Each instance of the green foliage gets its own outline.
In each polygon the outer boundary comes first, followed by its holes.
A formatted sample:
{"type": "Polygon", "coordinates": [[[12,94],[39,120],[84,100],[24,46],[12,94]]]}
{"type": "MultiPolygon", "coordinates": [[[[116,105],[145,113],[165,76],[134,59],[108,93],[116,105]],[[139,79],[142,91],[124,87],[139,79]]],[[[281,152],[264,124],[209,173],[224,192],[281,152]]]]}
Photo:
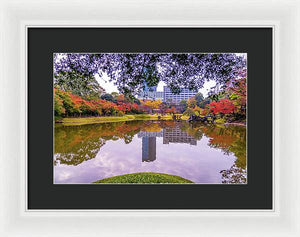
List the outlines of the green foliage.
{"type": "Polygon", "coordinates": [[[113,92],[112,91],[111,96],[116,99],[119,95],[119,93],[117,92],[113,92]]]}
{"type": "Polygon", "coordinates": [[[236,100],[240,98],[241,96],[234,93],[233,92],[230,96],[229,94],[229,99],[232,100],[236,100]]]}
{"type": "Polygon", "coordinates": [[[117,97],[115,97],[111,94],[106,93],[106,94],[101,95],[101,99],[104,100],[111,101],[112,102],[116,102],[117,101],[116,98],[117,97]]]}
{"type": "Polygon", "coordinates": [[[55,116],[59,116],[60,117],[65,113],[65,109],[63,105],[63,100],[61,99],[59,95],[55,94],[54,95],[54,110],[55,116]]]}
{"type": "Polygon", "coordinates": [[[210,104],[211,101],[209,97],[206,98],[202,101],[200,102],[198,106],[203,109],[207,106],[206,105],[210,104]]]}
{"type": "Polygon", "coordinates": [[[123,175],[116,176],[108,178],[107,178],[93,182],[93,183],[97,184],[98,183],[194,183],[191,181],[183,178],[179,176],[166,174],[162,173],[143,172],[141,173],[135,173],[123,175]]]}
{"type": "Polygon", "coordinates": [[[59,87],[60,89],[82,97],[85,99],[98,99],[104,91],[104,90],[99,84],[95,78],[94,76],[89,76],[72,72],[59,72],[61,73],[55,75],[54,80],[54,86],[59,87]]]}
{"type": "Polygon", "coordinates": [[[184,115],[186,116],[195,115],[195,114],[192,108],[187,108],[183,114],[184,115]]]}
{"type": "Polygon", "coordinates": [[[143,77],[145,81],[147,86],[150,87],[157,86],[160,80],[158,74],[158,72],[156,71],[154,66],[147,66],[149,67],[145,67],[143,77]]]}
{"type": "Polygon", "coordinates": [[[188,107],[193,109],[196,105],[197,107],[197,102],[195,98],[194,97],[190,97],[192,98],[188,99],[187,103],[188,107]]]}
{"type": "Polygon", "coordinates": [[[220,99],[223,99],[227,97],[226,91],[222,91],[216,94],[213,94],[209,96],[209,99],[212,101],[218,102],[220,99]]]}
{"type": "Polygon", "coordinates": [[[140,100],[134,97],[132,100],[132,102],[137,104],[138,105],[142,104],[141,103],[140,100]]]}
{"type": "Polygon", "coordinates": [[[56,94],[61,99],[63,103],[63,108],[64,106],[66,115],[72,114],[77,112],[78,113],[80,112],[78,108],[75,108],[75,105],[71,98],[70,94],[60,90],[56,89],[55,90],[55,96],[56,98],[56,94]]]}
{"type": "Polygon", "coordinates": [[[196,99],[198,107],[200,104],[204,99],[204,97],[202,93],[198,92],[194,97],[196,99]]]}
{"type": "Polygon", "coordinates": [[[188,106],[187,105],[187,101],[185,100],[181,100],[179,105],[177,106],[179,111],[182,113],[186,110],[188,106]]]}

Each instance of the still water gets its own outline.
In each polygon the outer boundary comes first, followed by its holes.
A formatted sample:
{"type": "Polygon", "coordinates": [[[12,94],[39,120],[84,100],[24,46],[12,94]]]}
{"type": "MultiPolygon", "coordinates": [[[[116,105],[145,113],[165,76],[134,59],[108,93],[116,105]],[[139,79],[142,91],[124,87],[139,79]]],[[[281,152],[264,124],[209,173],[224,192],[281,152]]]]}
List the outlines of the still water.
{"type": "Polygon", "coordinates": [[[67,184],[90,183],[101,179],[119,175],[140,172],[159,172],[179,176],[197,183],[205,184],[232,183],[246,183],[247,172],[246,163],[246,128],[242,126],[206,125],[195,123],[168,121],[133,121],[76,126],[64,126],[60,124],[55,126],[54,180],[56,184],[67,184]]]}

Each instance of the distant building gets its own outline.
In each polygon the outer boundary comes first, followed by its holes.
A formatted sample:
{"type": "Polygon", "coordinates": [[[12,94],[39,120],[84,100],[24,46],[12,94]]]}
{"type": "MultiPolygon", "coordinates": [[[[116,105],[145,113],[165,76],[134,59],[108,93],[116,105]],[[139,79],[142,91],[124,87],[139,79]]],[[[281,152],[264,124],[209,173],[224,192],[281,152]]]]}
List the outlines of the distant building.
{"type": "Polygon", "coordinates": [[[145,83],[143,91],[138,95],[138,99],[156,100],[163,100],[163,92],[161,92],[157,91],[157,87],[155,86],[150,87],[146,84],[145,83]]]}
{"type": "Polygon", "coordinates": [[[183,100],[187,100],[192,97],[196,95],[197,93],[196,91],[192,91],[188,89],[182,89],[182,92],[178,94],[173,94],[170,88],[166,86],[164,86],[163,93],[163,101],[166,102],[171,102],[177,104],[178,104],[183,100]]]}
{"type": "Polygon", "coordinates": [[[164,93],[163,92],[155,91],[144,91],[142,92],[138,95],[139,100],[140,99],[155,100],[159,100],[163,101],[164,95],[164,93]]]}

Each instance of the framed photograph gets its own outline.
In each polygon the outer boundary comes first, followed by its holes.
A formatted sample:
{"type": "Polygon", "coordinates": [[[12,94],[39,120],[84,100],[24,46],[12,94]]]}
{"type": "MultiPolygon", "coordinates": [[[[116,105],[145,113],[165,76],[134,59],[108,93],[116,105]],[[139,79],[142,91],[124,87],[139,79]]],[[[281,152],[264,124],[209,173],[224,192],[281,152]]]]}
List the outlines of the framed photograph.
{"type": "MultiPolygon", "coordinates": [[[[54,159],[53,184],[204,184],[247,184],[246,134],[247,94],[247,53],[54,53],[54,72],[54,159]]],[[[143,29],[137,29],[136,32],[148,32],[143,29]]],[[[174,30],[165,29],[166,33],[174,30]]]]}
{"type": "Polygon", "coordinates": [[[175,236],[204,234],[208,236],[233,235],[241,236],[246,228],[248,236],[299,236],[299,209],[296,183],[299,176],[296,169],[299,162],[296,158],[296,139],[288,144],[282,139],[297,128],[293,103],[298,82],[293,79],[286,79],[283,84],[282,74],[288,78],[297,78],[294,65],[299,61],[294,46],[299,32],[291,22],[300,22],[296,11],[300,6],[293,1],[289,4],[279,1],[270,8],[265,3],[260,6],[264,14],[248,1],[242,4],[229,1],[222,11],[215,8],[212,2],[175,3],[176,10],[162,3],[158,17],[152,18],[148,7],[142,5],[135,16],[137,5],[119,5],[113,10],[116,3],[108,2],[86,4],[82,1],[70,7],[68,1],[63,1],[60,6],[53,6],[49,0],[42,7],[28,1],[26,6],[17,6],[17,2],[2,3],[3,34],[3,97],[11,98],[3,110],[5,115],[11,106],[20,116],[6,115],[2,153],[5,159],[3,169],[3,196],[1,200],[4,212],[0,229],[4,236],[29,236],[42,235],[52,224],[58,227],[49,231],[48,236],[98,235],[103,234],[113,236],[128,235],[175,236]],[[244,19],[237,15],[226,16],[228,6],[235,12],[245,12],[244,19]],[[185,9],[185,21],[178,16],[179,9],[185,9]],[[12,55],[17,55],[21,59],[15,64],[12,55]],[[122,223],[118,229],[113,228],[115,222],[122,223]],[[224,19],[215,21],[217,12],[224,19]],[[198,16],[196,9],[201,9],[204,15],[198,16]],[[285,117],[288,112],[289,123],[283,123],[285,117]],[[70,9],[63,12],[58,9],[70,9]]]}
{"type": "Polygon", "coordinates": [[[30,111],[41,111],[40,115],[29,114],[28,149],[28,209],[223,209],[262,209],[271,210],[273,206],[272,179],[272,28],[127,28],[55,28],[27,27],[28,45],[28,92],[29,96],[28,107],[30,111]],[[218,43],[220,37],[231,37],[231,42],[218,43]],[[48,199],[52,196],[65,196],[67,201],[48,199]],[[81,44],[72,45],[68,42],[76,36],[81,44]],[[248,193],[263,193],[261,197],[255,199],[248,193]],[[126,39],[118,46],[113,41],[122,37],[126,39]],[[177,38],[182,44],[169,44],[171,40],[177,38]],[[160,193],[164,198],[157,199],[153,193],[160,193]],[[42,151],[47,154],[43,160],[39,158],[42,151]],[[48,131],[40,134],[41,125],[48,131]],[[224,193],[222,197],[215,197],[215,193],[224,193]],[[261,88],[250,89],[259,83],[261,88]],[[212,51],[217,43],[219,51],[212,51]],[[261,75],[265,75],[265,80],[261,83],[261,75]],[[261,151],[265,154],[263,161],[260,155],[261,151]],[[118,203],[113,199],[122,196],[118,203]],[[173,197],[180,196],[181,202],[173,197]],[[41,76],[50,80],[40,80],[41,76]],[[255,36],[256,42],[249,36],[255,36]],[[155,42],[159,37],[160,43],[155,42]]]}

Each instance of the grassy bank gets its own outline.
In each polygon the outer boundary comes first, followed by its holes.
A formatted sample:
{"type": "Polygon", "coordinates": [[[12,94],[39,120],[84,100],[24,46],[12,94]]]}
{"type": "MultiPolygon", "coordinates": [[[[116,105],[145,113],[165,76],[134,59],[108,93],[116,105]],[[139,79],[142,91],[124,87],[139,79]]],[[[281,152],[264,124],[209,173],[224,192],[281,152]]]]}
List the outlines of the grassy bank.
{"type": "Polygon", "coordinates": [[[142,184],[149,183],[147,184],[156,183],[194,183],[191,181],[183,178],[179,176],[172,175],[161,173],[143,172],[141,173],[135,173],[123,175],[116,176],[108,178],[107,178],[93,182],[93,183],[97,184],[98,183],[144,183],[142,184]]]}
{"type": "MultiPolygon", "coordinates": [[[[158,114],[151,115],[149,114],[137,114],[135,115],[116,116],[102,117],[84,117],[68,118],[64,118],[60,121],[66,126],[72,126],[77,125],[92,124],[100,123],[115,122],[129,121],[138,120],[158,120],[158,114]]],[[[165,115],[160,117],[161,120],[172,120],[172,115],[165,115]]],[[[182,116],[181,118],[182,120],[186,120],[189,118],[186,116],[182,116]]]]}

